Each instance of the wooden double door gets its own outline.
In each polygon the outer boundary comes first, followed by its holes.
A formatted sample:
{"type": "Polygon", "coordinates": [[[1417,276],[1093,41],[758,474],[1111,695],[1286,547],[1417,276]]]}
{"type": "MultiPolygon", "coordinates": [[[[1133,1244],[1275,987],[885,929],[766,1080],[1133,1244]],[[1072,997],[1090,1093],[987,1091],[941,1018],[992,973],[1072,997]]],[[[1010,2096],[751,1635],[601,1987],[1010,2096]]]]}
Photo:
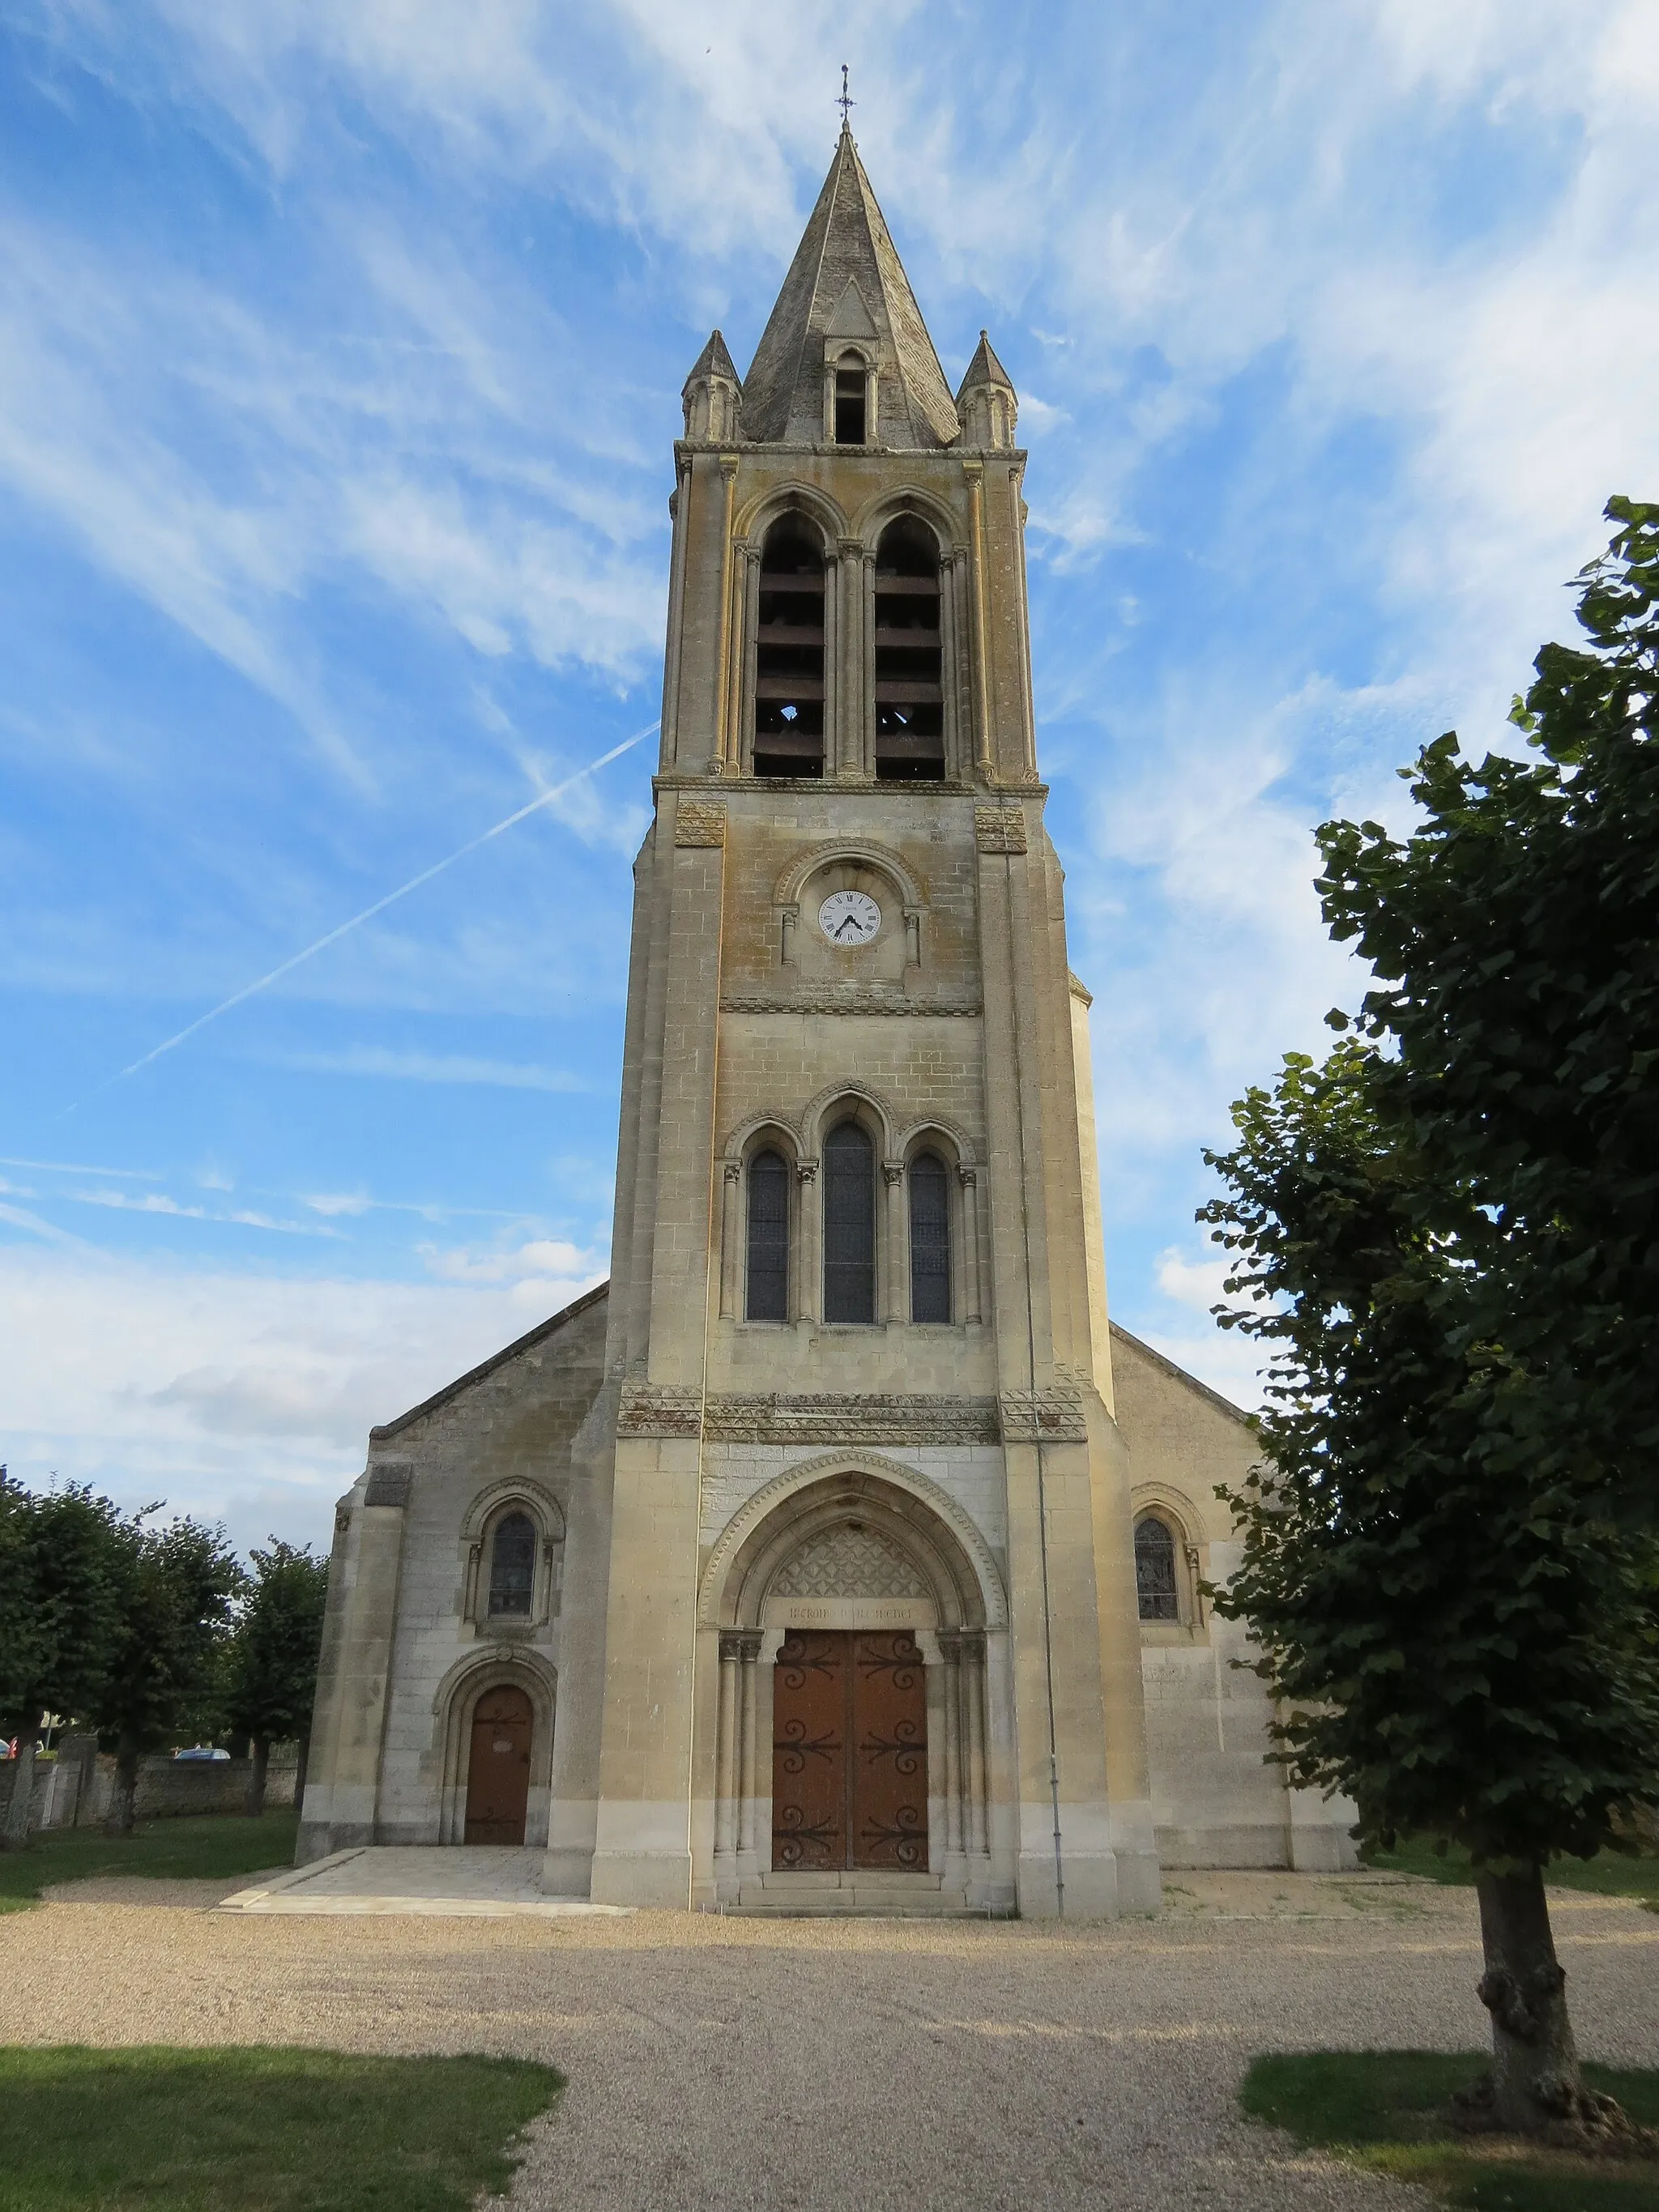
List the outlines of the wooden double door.
{"type": "Polygon", "coordinates": [[[535,1714],[529,1696],[516,1686],[506,1685],[486,1691],[478,1699],[472,1717],[465,1808],[465,1841],[468,1844],[524,1844],[535,1714]]]}
{"type": "Polygon", "coordinates": [[[811,1871],[856,1868],[924,1872],[928,1867],[926,1685],[923,1662],[911,1632],[791,1631],[779,1650],[774,1676],[773,1865],[775,1869],[811,1871]]]}

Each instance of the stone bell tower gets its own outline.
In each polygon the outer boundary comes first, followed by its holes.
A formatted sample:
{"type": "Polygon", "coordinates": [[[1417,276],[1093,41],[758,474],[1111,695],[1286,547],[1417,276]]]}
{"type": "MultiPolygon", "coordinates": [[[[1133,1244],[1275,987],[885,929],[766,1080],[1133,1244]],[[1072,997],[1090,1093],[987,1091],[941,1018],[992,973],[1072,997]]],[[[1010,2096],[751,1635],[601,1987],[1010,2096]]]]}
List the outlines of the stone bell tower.
{"type": "Polygon", "coordinates": [[[585,1562],[573,1526],[563,1603],[573,1655],[588,1621],[594,1661],[562,1668],[551,1790],[550,1872],[603,1901],[669,1905],[832,1896],[850,1909],[935,1897],[963,1908],[1099,1915],[1157,1906],[1126,1455],[1114,1419],[1085,989],[1067,969],[1060,870],[1045,830],[1033,725],[1016,393],[983,335],[954,398],[847,129],[745,378],[715,332],[687,380],[677,474],[656,819],[637,861],[605,1384],[574,1449],[594,1510],[585,1562]]]}

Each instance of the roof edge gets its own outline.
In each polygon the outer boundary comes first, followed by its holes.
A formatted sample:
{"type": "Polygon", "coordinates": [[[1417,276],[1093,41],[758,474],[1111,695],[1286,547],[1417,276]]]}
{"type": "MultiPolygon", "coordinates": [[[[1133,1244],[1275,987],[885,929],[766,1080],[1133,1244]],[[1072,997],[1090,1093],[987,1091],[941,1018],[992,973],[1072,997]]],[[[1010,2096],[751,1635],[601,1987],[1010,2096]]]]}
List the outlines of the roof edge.
{"type": "Polygon", "coordinates": [[[398,1435],[413,1423],[437,1409],[529,1347],[557,1332],[562,1327],[608,1294],[611,1284],[608,1278],[579,1298],[412,1408],[386,1424],[375,1425],[369,1431],[370,1443],[398,1435]]]}
{"type": "Polygon", "coordinates": [[[1108,1322],[1110,1336],[1121,1339],[1147,1358],[1156,1366],[1201,1396],[1240,1425],[1250,1425],[1253,1417],[1115,1320],[1108,1322]]]}

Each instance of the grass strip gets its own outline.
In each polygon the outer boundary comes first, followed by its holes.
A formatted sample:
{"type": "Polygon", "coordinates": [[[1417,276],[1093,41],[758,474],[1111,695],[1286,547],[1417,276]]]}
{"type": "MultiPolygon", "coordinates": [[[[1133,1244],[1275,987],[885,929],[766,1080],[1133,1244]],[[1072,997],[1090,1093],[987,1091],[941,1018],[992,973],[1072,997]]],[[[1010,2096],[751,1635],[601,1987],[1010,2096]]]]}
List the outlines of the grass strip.
{"type": "MultiPolygon", "coordinates": [[[[1369,2171],[1428,2188],[1449,2205],[1483,2212],[1659,2212],[1659,2165],[1592,2160],[1519,2144],[1512,2138],[1461,2137],[1451,2125],[1451,2094],[1471,2085],[1489,2066],[1486,2055],[1396,2051],[1277,2053],[1254,2061],[1240,2092],[1240,2103],[1249,2118],[1284,2129],[1302,2146],[1321,2148],[1369,2171]]],[[[1617,2098],[1632,2118],[1659,2125],[1659,2071],[1583,2066],[1589,2085],[1617,2098]]]]}
{"type": "Polygon", "coordinates": [[[143,1822],[130,1837],[111,1837],[99,1826],[36,1834],[23,1850],[0,1852],[0,1912],[24,1909],[36,1901],[44,1887],[116,1873],[158,1879],[226,1879],[293,1863],[298,1814],[284,1808],[252,1819],[234,1815],[188,1816],[143,1822]]]}
{"type": "MultiPolygon", "coordinates": [[[[1628,1853],[1604,1850],[1588,1861],[1564,1856],[1552,1859],[1545,1871],[1549,1884],[1606,1895],[1623,1895],[1659,1906],[1659,1856],[1647,1852],[1628,1853]]],[[[1431,1837],[1403,1837],[1395,1850],[1366,1850],[1365,1863],[1375,1868],[1421,1876],[1445,1885],[1472,1886],[1476,1879],[1467,1850],[1452,1844],[1439,1851],[1431,1837]]]]}
{"type": "Polygon", "coordinates": [[[551,2067],[483,2057],[375,2057],[279,2046],[187,2050],[154,2045],[114,2049],[0,2047],[0,2112],[4,2112],[5,2147],[0,2160],[0,2212],[467,2212],[482,2191],[504,2191],[516,2163],[519,2131],[555,2101],[563,2081],[551,2067]]]}

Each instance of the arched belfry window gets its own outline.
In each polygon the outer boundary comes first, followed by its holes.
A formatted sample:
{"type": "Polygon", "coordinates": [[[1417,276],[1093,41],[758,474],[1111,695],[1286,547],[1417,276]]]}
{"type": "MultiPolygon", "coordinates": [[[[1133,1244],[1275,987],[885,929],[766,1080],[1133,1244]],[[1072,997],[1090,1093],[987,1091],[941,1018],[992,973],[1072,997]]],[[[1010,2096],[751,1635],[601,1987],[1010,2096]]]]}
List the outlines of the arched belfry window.
{"type": "Polygon", "coordinates": [[[1176,1535],[1167,1522],[1155,1515],[1145,1515],[1137,1521],[1134,1530],[1134,1549],[1139,1617],[1143,1620],[1175,1621],[1179,1619],[1179,1593],[1177,1578],[1176,1535]]]}
{"type": "Polygon", "coordinates": [[[490,1552],[489,1613],[493,1617],[528,1618],[532,1612],[535,1578],[537,1533],[533,1522],[522,1510],[506,1514],[495,1526],[490,1552]]]}
{"type": "Polygon", "coordinates": [[[775,1150],[757,1152],[749,1165],[747,1200],[747,1278],[745,1314],[749,1320],[781,1322],[788,1319],[789,1216],[789,1173],[786,1161],[775,1150]]]}
{"type": "Polygon", "coordinates": [[[940,580],[937,545],[930,532],[915,519],[903,516],[887,527],[878,544],[875,578],[875,645],[876,774],[882,780],[942,780],[945,771],[940,580]]]}
{"type": "Polygon", "coordinates": [[[754,773],[762,776],[823,776],[824,713],[824,566],[821,544],[799,515],[785,515],[772,526],[764,540],[760,567],[755,688],[754,773]]]}
{"type": "Polygon", "coordinates": [[[908,1170],[911,1319],[917,1323],[949,1322],[951,1317],[950,1196],[945,1165],[936,1154],[925,1151],[912,1161],[908,1170]]]}
{"type": "Polygon", "coordinates": [[[862,445],[867,441],[868,380],[866,364],[855,353],[842,356],[835,371],[834,415],[835,441],[839,444],[862,445]]]}
{"type": "Polygon", "coordinates": [[[842,1122],[830,1132],[823,1144],[823,1311],[826,1322],[871,1323],[875,1321],[875,1193],[874,1151],[869,1136],[855,1121],[842,1122]]]}

